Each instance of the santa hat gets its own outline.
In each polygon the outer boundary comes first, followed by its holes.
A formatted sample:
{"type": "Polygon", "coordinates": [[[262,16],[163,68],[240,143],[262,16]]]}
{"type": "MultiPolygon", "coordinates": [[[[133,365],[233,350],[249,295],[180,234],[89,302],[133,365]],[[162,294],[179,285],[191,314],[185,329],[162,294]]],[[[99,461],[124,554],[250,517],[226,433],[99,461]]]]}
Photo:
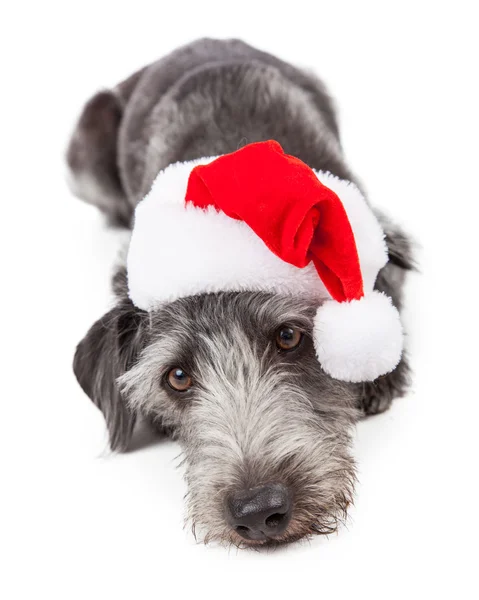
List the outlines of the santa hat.
{"type": "Polygon", "coordinates": [[[314,171],[297,158],[286,154],[276,141],[268,141],[248,145],[231,154],[170,165],[158,175],[149,194],[137,206],[127,262],[129,293],[132,303],[149,312],[165,302],[203,293],[225,291],[267,291],[317,300],[319,306],[314,322],[313,338],[317,357],[323,369],[334,378],[352,382],[371,381],[395,368],[402,354],[402,330],[397,310],[386,295],[373,290],[378,271],[388,262],[383,230],[357,187],[328,173],[314,171]]]}

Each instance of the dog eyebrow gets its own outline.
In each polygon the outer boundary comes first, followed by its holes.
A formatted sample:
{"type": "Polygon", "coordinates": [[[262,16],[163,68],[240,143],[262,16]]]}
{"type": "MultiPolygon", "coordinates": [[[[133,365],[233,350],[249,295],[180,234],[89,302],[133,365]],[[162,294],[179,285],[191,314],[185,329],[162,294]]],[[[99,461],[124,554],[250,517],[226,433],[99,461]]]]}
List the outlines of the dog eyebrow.
{"type": "Polygon", "coordinates": [[[290,327],[299,329],[306,334],[312,328],[312,324],[311,320],[308,316],[299,314],[296,312],[290,314],[286,313],[282,315],[275,315],[275,323],[271,326],[273,335],[279,327],[290,327]]]}

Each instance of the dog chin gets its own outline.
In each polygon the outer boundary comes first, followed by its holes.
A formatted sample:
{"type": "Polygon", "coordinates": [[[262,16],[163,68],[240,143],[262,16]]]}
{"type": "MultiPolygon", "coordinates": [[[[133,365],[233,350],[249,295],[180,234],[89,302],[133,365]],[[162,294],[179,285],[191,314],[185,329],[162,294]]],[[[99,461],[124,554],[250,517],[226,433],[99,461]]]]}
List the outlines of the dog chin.
{"type": "Polygon", "coordinates": [[[226,544],[230,544],[242,549],[253,548],[259,549],[262,548],[274,548],[293,543],[307,540],[317,535],[327,535],[335,533],[338,528],[329,526],[323,527],[313,524],[306,528],[302,527],[295,528],[294,526],[290,528],[283,534],[279,536],[269,537],[260,540],[246,539],[232,531],[226,544]]]}
{"type": "Polygon", "coordinates": [[[345,523],[347,519],[347,510],[348,505],[338,507],[335,512],[328,512],[322,511],[321,516],[312,521],[297,519],[293,519],[284,533],[277,536],[266,537],[263,539],[246,539],[232,529],[226,527],[220,531],[212,531],[214,530],[200,532],[202,528],[198,528],[194,523],[192,529],[195,538],[198,542],[202,542],[207,545],[216,543],[222,546],[234,546],[240,549],[249,549],[274,548],[293,543],[307,540],[319,535],[326,536],[336,533],[339,527],[345,523]]]}

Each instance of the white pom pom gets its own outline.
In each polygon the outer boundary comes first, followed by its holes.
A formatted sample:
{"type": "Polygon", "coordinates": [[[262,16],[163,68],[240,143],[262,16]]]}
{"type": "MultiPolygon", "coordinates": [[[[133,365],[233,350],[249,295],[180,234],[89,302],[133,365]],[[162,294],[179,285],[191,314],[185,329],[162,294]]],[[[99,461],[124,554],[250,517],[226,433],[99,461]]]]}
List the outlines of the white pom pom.
{"type": "Polygon", "coordinates": [[[327,301],[318,309],[314,324],[314,342],[317,356],[323,369],[335,379],[351,382],[360,382],[371,381],[393,370],[397,365],[401,357],[403,344],[403,335],[398,311],[392,304],[390,298],[382,293],[375,291],[360,299],[346,302],[327,301]]]}

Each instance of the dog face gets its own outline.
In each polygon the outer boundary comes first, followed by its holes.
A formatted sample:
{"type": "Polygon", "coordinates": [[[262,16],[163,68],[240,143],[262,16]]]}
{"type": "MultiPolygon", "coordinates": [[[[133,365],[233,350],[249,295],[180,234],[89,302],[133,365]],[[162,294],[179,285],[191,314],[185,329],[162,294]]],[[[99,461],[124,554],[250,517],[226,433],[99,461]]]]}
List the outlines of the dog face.
{"type": "Polygon", "coordinates": [[[135,415],[142,414],[172,433],[183,446],[188,488],[188,515],[191,522],[205,540],[218,540],[238,544],[263,544],[290,541],[314,533],[330,533],[344,516],[352,497],[354,481],[354,463],[349,451],[351,426],[358,416],[352,386],[332,379],[323,372],[317,360],[309,334],[317,306],[297,299],[264,293],[241,292],[202,295],[178,300],[149,314],[137,310],[126,300],[93,327],[79,346],[75,360],[75,371],[84,388],[105,413],[113,447],[120,448],[126,444],[132,429],[135,415]]]}

